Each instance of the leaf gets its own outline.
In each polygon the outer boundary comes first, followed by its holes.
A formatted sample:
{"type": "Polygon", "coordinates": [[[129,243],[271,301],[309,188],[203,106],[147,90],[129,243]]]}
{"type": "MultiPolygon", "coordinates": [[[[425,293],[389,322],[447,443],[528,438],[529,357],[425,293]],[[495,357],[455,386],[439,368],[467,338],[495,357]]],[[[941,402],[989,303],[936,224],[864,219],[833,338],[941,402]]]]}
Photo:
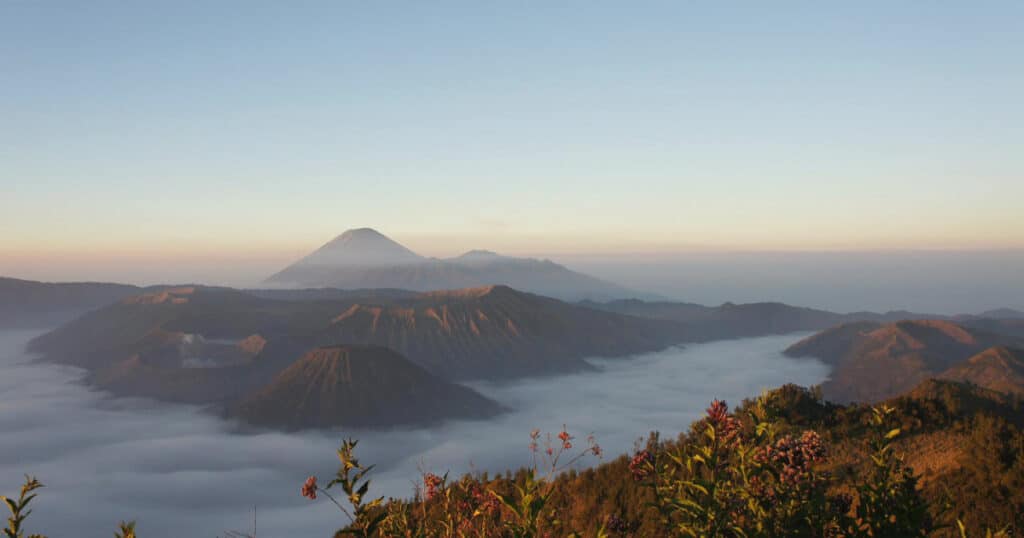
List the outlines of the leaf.
{"type": "Polygon", "coordinates": [[[896,428],[891,430],[885,435],[885,439],[888,440],[892,439],[899,435],[901,433],[901,429],[900,428],[896,428]]]}

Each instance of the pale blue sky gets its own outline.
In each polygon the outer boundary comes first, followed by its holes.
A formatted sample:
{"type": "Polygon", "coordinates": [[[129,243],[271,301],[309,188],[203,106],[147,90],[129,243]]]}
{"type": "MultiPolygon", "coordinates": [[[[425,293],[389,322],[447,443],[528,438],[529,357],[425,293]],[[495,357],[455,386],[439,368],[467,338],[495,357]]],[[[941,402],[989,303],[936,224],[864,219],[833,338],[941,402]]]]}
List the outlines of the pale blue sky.
{"type": "Polygon", "coordinates": [[[353,226],[373,226],[427,255],[447,255],[476,246],[523,254],[682,251],[696,249],[1024,248],[1024,3],[1016,2],[651,2],[543,2],[0,2],[0,245],[13,269],[31,272],[32,264],[180,260],[287,259],[353,226]]]}

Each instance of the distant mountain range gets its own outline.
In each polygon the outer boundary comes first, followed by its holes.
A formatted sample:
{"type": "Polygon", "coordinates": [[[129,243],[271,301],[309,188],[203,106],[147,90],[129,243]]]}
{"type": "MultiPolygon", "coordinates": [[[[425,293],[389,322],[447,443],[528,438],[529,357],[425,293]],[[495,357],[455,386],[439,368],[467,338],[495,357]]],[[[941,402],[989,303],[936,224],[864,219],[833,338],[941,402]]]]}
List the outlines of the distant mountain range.
{"type": "Polygon", "coordinates": [[[689,341],[700,341],[790,333],[798,331],[818,330],[853,321],[873,321],[880,322],[913,319],[933,319],[941,316],[903,311],[892,311],[884,313],[860,312],[843,314],[773,302],[738,304],[726,303],[716,307],[690,303],[659,301],[652,302],[633,299],[604,302],[583,301],[579,304],[597,309],[640,317],[674,321],[685,324],[689,341]]]}
{"type": "Polygon", "coordinates": [[[54,327],[71,320],[88,311],[111,303],[140,292],[141,288],[135,286],[109,283],[78,282],[72,283],[48,283],[4,277],[0,277],[0,329],[33,329],[54,327]]]}
{"type": "MultiPolygon", "coordinates": [[[[1008,309],[943,319],[907,312],[842,314],[775,303],[706,305],[635,300],[567,302],[498,285],[429,292],[389,288],[346,289],[328,288],[243,290],[198,286],[158,286],[143,288],[113,284],[53,284],[0,278],[0,309],[9,328],[79,317],[32,341],[29,348],[47,360],[84,367],[89,383],[117,394],[210,405],[254,424],[283,428],[334,426],[389,426],[403,421],[426,422],[448,418],[472,418],[498,411],[498,405],[453,382],[482,378],[495,380],[590,370],[586,357],[623,357],[684,343],[831,328],[792,347],[787,354],[822,358],[835,368],[825,387],[828,397],[839,400],[876,400],[907,390],[925,378],[941,376],[1009,391],[996,380],[1010,379],[1009,387],[1016,386],[1020,342],[1024,342],[1024,320],[1008,309]],[[404,414],[398,411],[432,390],[439,393],[434,400],[404,414]],[[351,375],[336,377],[342,365],[351,375]],[[356,416],[352,406],[367,406],[356,416]],[[316,408],[315,417],[302,412],[316,408]]],[[[398,245],[371,249],[375,260],[409,259],[410,254],[398,245]]],[[[476,252],[463,256],[464,265],[488,264],[492,254],[476,252]]]]}
{"type": "Polygon", "coordinates": [[[395,288],[419,291],[428,291],[499,285],[566,300],[629,298],[640,296],[637,292],[572,270],[548,260],[509,257],[483,250],[474,250],[457,257],[444,259],[422,257],[373,229],[361,228],[346,231],[310,254],[267,279],[268,285],[299,287],[351,288],[395,288]]]}
{"type": "MultiPolygon", "coordinates": [[[[584,356],[623,356],[665,348],[681,340],[675,323],[602,312],[501,286],[411,295],[369,294],[364,297],[306,300],[270,299],[231,289],[190,286],[153,290],[95,310],[32,341],[28,347],[46,360],[84,367],[92,384],[120,395],[143,396],[166,400],[216,405],[251,422],[290,428],[322,424],[353,425],[356,420],[339,402],[355,402],[372,393],[380,409],[363,415],[378,426],[392,426],[400,417],[392,410],[407,395],[436,391],[437,401],[408,414],[418,421],[474,416],[456,413],[474,399],[448,380],[476,378],[504,379],[591,369],[584,356]],[[297,374],[327,367],[310,358],[312,350],[339,347],[351,350],[344,356],[364,361],[381,360],[372,367],[353,369],[352,384],[330,388],[315,379],[297,374]],[[335,409],[333,416],[321,415],[312,422],[283,423],[287,408],[301,403],[279,400],[286,395],[303,393],[294,387],[304,379],[308,382],[307,391],[350,391],[345,394],[319,394],[318,410],[335,409]],[[260,419],[256,410],[271,410],[270,400],[283,411],[260,419]],[[308,366],[284,374],[303,360],[308,366]],[[386,353],[376,349],[385,346],[393,350],[386,353]]],[[[469,405],[483,414],[496,405],[469,405]]]]}
{"type": "Polygon", "coordinates": [[[909,390],[928,378],[940,378],[972,383],[999,392],[1024,392],[1024,385],[1020,384],[1022,368],[1020,348],[1024,347],[1024,333],[1021,320],[963,320],[955,323],[947,320],[908,320],[892,323],[860,322],[845,324],[826,330],[801,341],[788,348],[784,353],[794,357],[816,357],[831,365],[834,369],[823,387],[825,398],[839,402],[872,402],[889,398],[909,390]]]}

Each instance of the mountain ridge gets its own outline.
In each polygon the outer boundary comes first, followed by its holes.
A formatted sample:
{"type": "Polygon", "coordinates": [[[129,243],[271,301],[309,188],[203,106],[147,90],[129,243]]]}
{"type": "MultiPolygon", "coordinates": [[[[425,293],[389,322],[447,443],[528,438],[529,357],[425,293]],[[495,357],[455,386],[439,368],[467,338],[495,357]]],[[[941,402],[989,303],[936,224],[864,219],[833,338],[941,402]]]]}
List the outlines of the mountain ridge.
{"type": "Polygon", "coordinates": [[[370,227],[345,232],[308,255],[269,277],[266,282],[276,285],[298,287],[379,288],[398,288],[420,291],[474,287],[496,284],[503,284],[517,289],[569,300],[629,297],[638,294],[623,287],[567,268],[549,260],[503,256],[492,251],[477,249],[452,258],[430,258],[417,254],[370,227]]]}

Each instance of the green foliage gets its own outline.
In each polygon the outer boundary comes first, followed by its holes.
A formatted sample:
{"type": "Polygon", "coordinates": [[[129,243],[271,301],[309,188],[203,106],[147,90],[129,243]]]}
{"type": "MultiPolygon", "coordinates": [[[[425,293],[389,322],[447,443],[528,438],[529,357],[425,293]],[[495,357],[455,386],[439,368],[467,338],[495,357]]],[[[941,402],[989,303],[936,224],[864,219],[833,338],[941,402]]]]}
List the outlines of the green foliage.
{"type": "Polygon", "coordinates": [[[375,465],[363,466],[355,456],[355,451],[358,441],[349,439],[343,442],[337,453],[341,464],[335,478],[322,490],[350,519],[350,525],[338,531],[334,536],[341,537],[351,535],[361,538],[374,536],[386,515],[380,508],[384,498],[377,498],[367,502],[365,498],[371,482],[368,476],[375,465]],[[340,504],[326,491],[337,485],[341,487],[353,509],[351,513],[340,504]]]}
{"type": "Polygon", "coordinates": [[[119,529],[114,534],[115,538],[136,538],[135,527],[136,524],[135,521],[125,522],[123,521],[119,523],[119,529]]]}
{"type": "Polygon", "coordinates": [[[872,409],[871,423],[874,434],[869,437],[871,469],[866,480],[857,486],[858,500],[856,511],[858,530],[866,536],[889,538],[929,535],[935,529],[926,503],[919,493],[916,480],[911,469],[894,450],[893,441],[901,433],[901,429],[893,424],[894,409],[884,405],[872,409]]]}
{"type": "MultiPolygon", "coordinates": [[[[25,482],[21,488],[20,494],[17,500],[12,499],[5,496],[0,496],[9,509],[11,515],[8,519],[8,526],[4,530],[6,538],[25,538],[23,524],[32,511],[28,506],[37,495],[35,491],[45,486],[36,479],[37,478],[26,475],[25,482]]],[[[29,538],[45,538],[40,535],[30,535],[29,538]]]]}

